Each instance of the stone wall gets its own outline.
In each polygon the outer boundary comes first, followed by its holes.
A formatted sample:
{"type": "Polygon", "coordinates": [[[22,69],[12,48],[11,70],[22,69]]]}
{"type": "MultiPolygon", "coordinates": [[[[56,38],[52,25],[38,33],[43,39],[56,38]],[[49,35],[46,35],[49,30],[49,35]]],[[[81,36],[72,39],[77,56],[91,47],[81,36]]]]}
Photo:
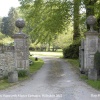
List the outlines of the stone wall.
{"type": "Polygon", "coordinates": [[[8,73],[16,70],[28,70],[29,66],[29,55],[28,44],[25,44],[29,41],[26,42],[25,39],[21,45],[21,41],[18,40],[18,44],[15,46],[1,46],[0,49],[0,78],[1,78],[8,75],[8,73]],[[18,48],[15,48],[16,47],[18,48]]]}
{"type": "Polygon", "coordinates": [[[4,48],[0,47],[1,48],[0,51],[0,78],[7,75],[9,71],[10,72],[13,71],[15,68],[15,56],[14,49],[10,49],[12,48],[14,47],[9,47],[9,50],[8,48],[7,50],[8,47],[2,47],[4,48]]]}

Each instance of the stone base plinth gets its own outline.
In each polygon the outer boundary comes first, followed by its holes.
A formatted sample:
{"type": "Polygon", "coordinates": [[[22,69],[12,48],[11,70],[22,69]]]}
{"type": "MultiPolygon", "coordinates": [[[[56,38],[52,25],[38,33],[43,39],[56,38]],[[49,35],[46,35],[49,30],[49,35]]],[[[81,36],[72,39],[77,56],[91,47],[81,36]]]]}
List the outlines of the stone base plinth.
{"type": "Polygon", "coordinates": [[[16,71],[12,71],[14,72],[9,72],[8,75],[8,82],[13,83],[17,82],[18,80],[18,72],[16,71]]]}
{"type": "Polygon", "coordinates": [[[95,69],[89,69],[88,72],[88,79],[93,80],[97,80],[97,70],[95,69]]]}

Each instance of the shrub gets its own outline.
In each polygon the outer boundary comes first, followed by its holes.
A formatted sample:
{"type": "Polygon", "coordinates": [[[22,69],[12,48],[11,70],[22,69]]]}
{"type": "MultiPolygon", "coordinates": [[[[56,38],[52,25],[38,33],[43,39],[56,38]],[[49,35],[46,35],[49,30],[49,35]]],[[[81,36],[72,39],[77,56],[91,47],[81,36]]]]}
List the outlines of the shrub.
{"type": "Polygon", "coordinates": [[[28,71],[26,70],[19,70],[18,73],[18,77],[23,77],[28,76],[28,71]]]}
{"type": "Polygon", "coordinates": [[[98,51],[97,51],[94,56],[94,68],[96,68],[99,73],[97,74],[100,74],[100,52],[98,51]]]}
{"type": "Polygon", "coordinates": [[[75,43],[73,41],[73,45],[72,43],[68,48],[63,49],[63,54],[64,58],[68,58],[72,59],[76,58],[76,60],[79,56],[79,51],[80,41],[79,41],[75,43]]]}

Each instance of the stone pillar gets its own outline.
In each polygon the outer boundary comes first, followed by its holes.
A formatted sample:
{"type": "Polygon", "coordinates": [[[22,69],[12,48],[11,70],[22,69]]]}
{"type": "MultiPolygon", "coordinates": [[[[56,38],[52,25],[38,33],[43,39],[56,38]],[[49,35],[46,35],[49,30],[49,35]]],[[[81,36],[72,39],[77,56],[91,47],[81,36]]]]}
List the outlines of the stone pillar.
{"type": "Polygon", "coordinates": [[[18,70],[28,70],[29,68],[29,51],[28,40],[28,36],[22,32],[22,28],[24,27],[25,23],[23,19],[18,19],[15,24],[17,24],[15,25],[19,28],[19,32],[13,35],[14,40],[15,54],[15,61],[17,69],[18,70]]]}
{"type": "Polygon", "coordinates": [[[94,55],[98,49],[98,33],[97,32],[91,33],[93,32],[87,32],[86,34],[86,38],[85,51],[84,55],[85,57],[84,62],[84,66],[87,71],[89,68],[93,68],[94,66],[94,55]]]}
{"type": "Polygon", "coordinates": [[[91,25],[90,26],[90,30],[89,31],[85,33],[86,37],[84,48],[84,67],[86,72],[88,72],[89,69],[93,69],[94,67],[94,55],[98,49],[98,34],[95,30],[94,32],[93,25],[95,24],[96,20],[93,16],[89,16],[87,19],[87,24],[91,25]]]}

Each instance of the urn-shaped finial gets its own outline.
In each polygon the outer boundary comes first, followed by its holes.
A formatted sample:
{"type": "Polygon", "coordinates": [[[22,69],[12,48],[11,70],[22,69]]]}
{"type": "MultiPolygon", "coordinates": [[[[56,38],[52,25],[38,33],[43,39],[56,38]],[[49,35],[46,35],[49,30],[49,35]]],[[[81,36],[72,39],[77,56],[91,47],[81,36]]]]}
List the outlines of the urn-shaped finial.
{"type": "Polygon", "coordinates": [[[94,32],[94,30],[93,26],[94,26],[96,22],[96,18],[92,15],[88,17],[87,17],[86,21],[89,26],[90,26],[90,30],[88,31],[93,32],[94,32]]]}
{"type": "Polygon", "coordinates": [[[25,26],[25,22],[22,18],[18,18],[15,23],[16,27],[20,28],[19,29],[19,33],[21,33],[24,26],[25,26]]]}

